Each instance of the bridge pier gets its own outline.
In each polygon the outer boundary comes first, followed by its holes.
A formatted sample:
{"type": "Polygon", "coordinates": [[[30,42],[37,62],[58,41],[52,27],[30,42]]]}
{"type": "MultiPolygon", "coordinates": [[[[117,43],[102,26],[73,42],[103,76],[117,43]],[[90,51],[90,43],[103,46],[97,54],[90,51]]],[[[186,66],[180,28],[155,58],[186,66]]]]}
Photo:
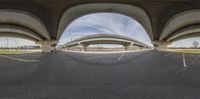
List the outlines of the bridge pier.
{"type": "Polygon", "coordinates": [[[125,46],[125,51],[129,51],[131,46],[134,44],[131,43],[129,44],[123,44],[124,48],[125,46]]]}
{"type": "Polygon", "coordinates": [[[172,42],[162,41],[157,41],[153,42],[154,45],[156,50],[163,51],[167,51],[168,47],[167,46],[171,44],[172,44],[172,42]]]}
{"type": "Polygon", "coordinates": [[[82,47],[81,48],[82,53],[83,51],[87,51],[87,46],[88,48],[89,44],[78,44],[82,47]]]}
{"type": "Polygon", "coordinates": [[[41,51],[43,52],[47,52],[48,53],[53,51],[51,50],[55,50],[55,48],[57,41],[51,40],[45,40],[47,41],[42,41],[36,42],[36,44],[40,44],[41,46],[41,51]]]}
{"type": "Polygon", "coordinates": [[[63,48],[66,50],[67,50],[71,49],[68,47],[63,48]]]}

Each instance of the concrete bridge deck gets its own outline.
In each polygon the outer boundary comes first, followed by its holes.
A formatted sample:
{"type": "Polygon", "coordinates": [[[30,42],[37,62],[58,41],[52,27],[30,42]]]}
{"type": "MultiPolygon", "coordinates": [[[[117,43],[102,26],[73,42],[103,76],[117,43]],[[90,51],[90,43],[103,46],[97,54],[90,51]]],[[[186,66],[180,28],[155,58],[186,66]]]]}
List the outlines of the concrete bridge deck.
{"type": "Polygon", "coordinates": [[[129,50],[131,46],[136,46],[144,48],[151,48],[150,45],[148,45],[137,40],[129,37],[113,34],[93,34],[95,35],[90,35],[84,36],[79,38],[66,43],[66,44],[63,45],[63,48],[69,48],[75,46],[82,46],[83,50],[86,50],[89,45],[96,44],[119,44],[125,47],[126,50],[129,50]]]}

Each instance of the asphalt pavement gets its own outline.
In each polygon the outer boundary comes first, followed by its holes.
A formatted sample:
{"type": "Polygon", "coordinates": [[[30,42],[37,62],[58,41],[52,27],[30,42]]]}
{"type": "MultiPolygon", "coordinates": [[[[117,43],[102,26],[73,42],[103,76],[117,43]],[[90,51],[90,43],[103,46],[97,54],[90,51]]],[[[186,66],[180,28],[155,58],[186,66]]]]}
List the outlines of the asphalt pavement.
{"type": "Polygon", "coordinates": [[[73,52],[55,51],[51,53],[40,53],[17,55],[0,55],[0,99],[200,99],[200,55],[165,52],[162,52],[154,50],[148,50],[150,51],[136,52],[110,53],[99,54],[101,53],[81,53],[73,52]]]}

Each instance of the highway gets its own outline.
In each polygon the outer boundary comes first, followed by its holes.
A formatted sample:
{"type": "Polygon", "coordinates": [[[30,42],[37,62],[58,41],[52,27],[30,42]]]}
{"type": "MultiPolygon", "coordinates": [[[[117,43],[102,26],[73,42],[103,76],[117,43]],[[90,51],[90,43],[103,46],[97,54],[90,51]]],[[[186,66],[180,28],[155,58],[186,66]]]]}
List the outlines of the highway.
{"type": "Polygon", "coordinates": [[[55,51],[50,54],[46,53],[41,53],[18,55],[0,55],[0,99],[200,99],[200,55],[176,53],[164,52],[153,50],[138,52],[110,53],[101,54],[97,53],[82,53],[58,51],[55,51]]]}

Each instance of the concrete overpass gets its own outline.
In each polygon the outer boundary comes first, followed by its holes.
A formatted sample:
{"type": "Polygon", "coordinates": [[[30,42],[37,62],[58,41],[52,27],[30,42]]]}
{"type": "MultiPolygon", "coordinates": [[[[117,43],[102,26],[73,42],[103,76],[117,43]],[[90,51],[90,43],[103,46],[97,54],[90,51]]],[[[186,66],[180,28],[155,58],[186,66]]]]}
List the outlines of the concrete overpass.
{"type": "Polygon", "coordinates": [[[78,18],[84,15],[99,12],[109,12],[123,14],[128,16],[134,19],[140,23],[144,28],[147,32],[151,39],[158,49],[165,50],[167,45],[176,40],[179,39],[199,36],[200,29],[198,28],[200,23],[200,0],[122,0],[83,0],[85,1],[79,0],[68,1],[64,0],[0,0],[0,32],[2,36],[9,35],[32,39],[43,46],[43,51],[49,52],[55,45],[61,36],[66,27],[73,21],[78,18]]]}
{"type": "Polygon", "coordinates": [[[82,51],[86,51],[88,46],[92,44],[120,44],[124,46],[126,51],[130,49],[130,47],[134,45],[137,46],[147,48],[151,47],[149,45],[145,44],[134,39],[129,38],[124,36],[119,35],[107,34],[97,34],[95,35],[91,35],[79,38],[65,44],[64,47],[65,48],[69,48],[75,46],[80,46],[82,47],[82,51]]]}

